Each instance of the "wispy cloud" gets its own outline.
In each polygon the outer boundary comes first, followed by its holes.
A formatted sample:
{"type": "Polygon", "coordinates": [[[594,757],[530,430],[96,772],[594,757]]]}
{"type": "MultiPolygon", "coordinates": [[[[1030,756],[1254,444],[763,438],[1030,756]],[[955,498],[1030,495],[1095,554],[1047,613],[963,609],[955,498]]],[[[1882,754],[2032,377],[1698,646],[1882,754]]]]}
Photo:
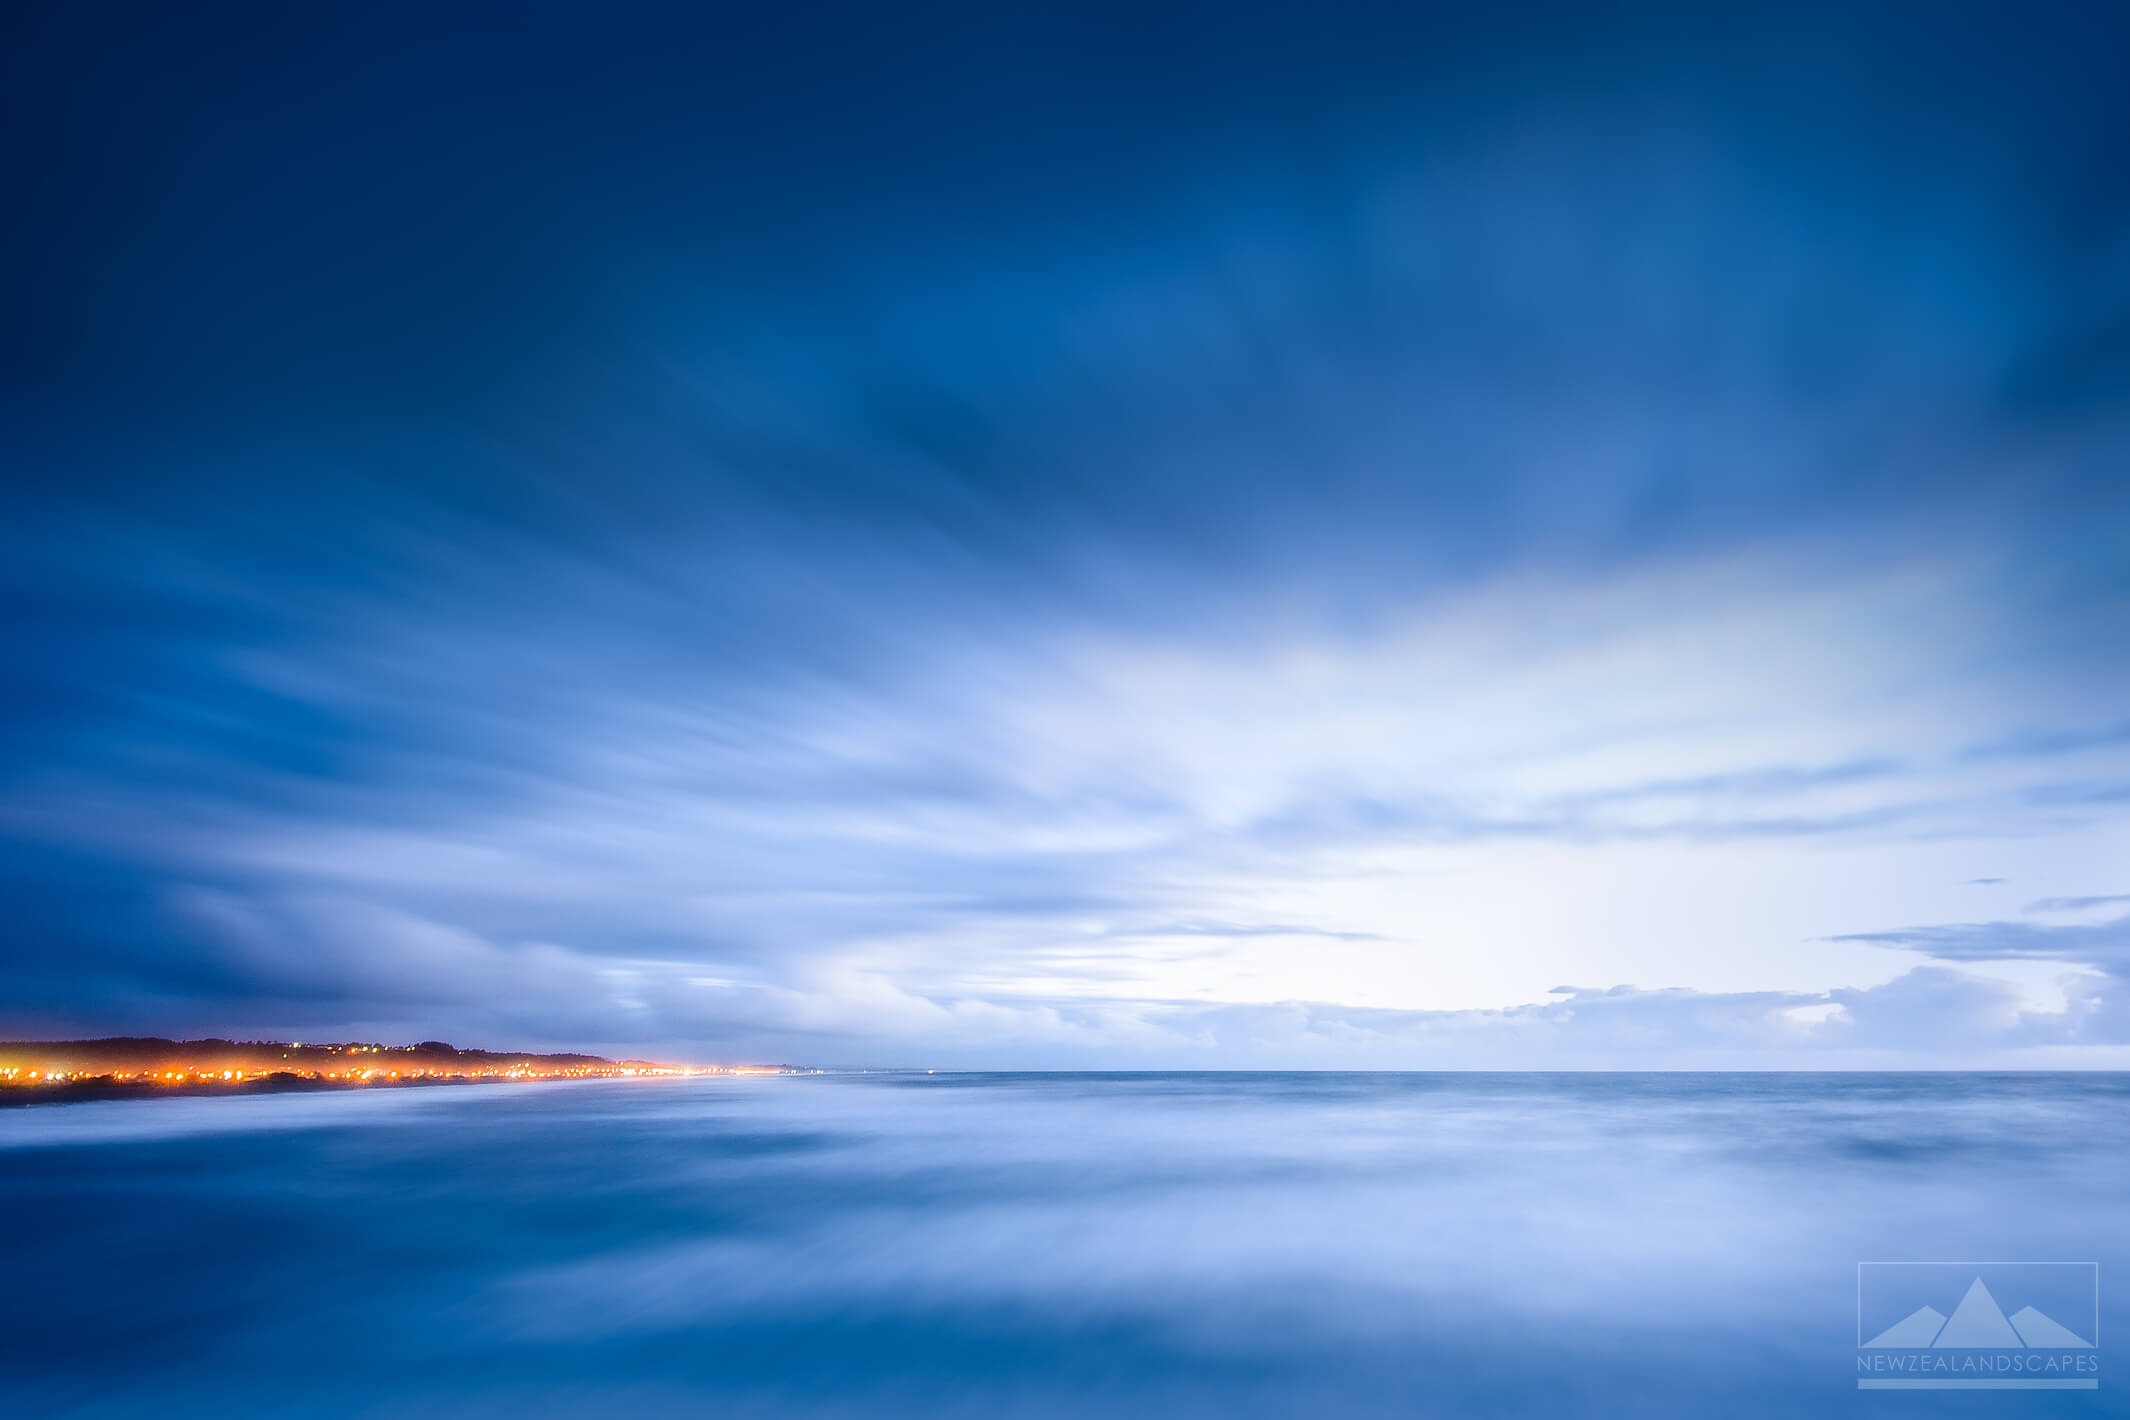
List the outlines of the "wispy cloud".
{"type": "Polygon", "coordinates": [[[2051,898],[2038,900],[2027,905],[2026,912],[2034,914],[2081,912],[2114,905],[2130,904],[2130,894],[2051,898]]]}
{"type": "Polygon", "coordinates": [[[1911,958],[2112,961],[2097,941],[1995,924],[1856,934],[1854,925],[1971,917],[1975,874],[2064,895],[2118,843],[2130,777],[2126,450],[2119,211],[2126,95],[2107,43],[2057,44],[2020,16],[1914,28],[1841,6],[1756,38],[1618,16],[1628,43],[1563,43],[1540,74],[1516,25],[1394,7],[1294,46],[1283,24],[1230,17],[1202,56],[1069,43],[1002,13],[1016,68],[927,29],[922,72],[865,55],[826,68],[814,27],[764,12],[765,66],[700,16],[661,36],[444,33],[290,99],[271,80],[321,61],[302,25],[243,37],[207,20],[89,72],[92,21],[63,15],[21,37],[27,91],[9,311],[0,592],[0,875],[15,928],[0,945],[0,1028],[355,1026],[565,1042],[705,1039],[857,1055],[934,1039],[979,1057],[1179,1051],[1270,1063],[1320,1047],[1634,1055],[1647,1042],[1810,1051],[1823,1039],[2002,1042],[1995,985],[1886,975],[1911,958]],[[578,75],[566,135],[526,102],[565,51],[578,75]],[[1528,1005],[1559,979],[1680,988],[1528,1005]],[[2022,53],[2045,82],[1973,84],[2022,53]],[[1782,62],[1811,68],[1812,94],[1762,82],[1782,62]],[[816,101],[765,74],[817,76],[816,101]]]}
{"type": "Polygon", "coordinates": [[[1997,921],[1949,924],[1845,935],[1837,940],[1874,943],[1913,949],[1943,960],[1978,961],[2035,958],[2088,964],[2112,969],[2130,964],[2130,915],[2097,923],[2079,924],[2042,924],[2019,921],[1997,921]]]}

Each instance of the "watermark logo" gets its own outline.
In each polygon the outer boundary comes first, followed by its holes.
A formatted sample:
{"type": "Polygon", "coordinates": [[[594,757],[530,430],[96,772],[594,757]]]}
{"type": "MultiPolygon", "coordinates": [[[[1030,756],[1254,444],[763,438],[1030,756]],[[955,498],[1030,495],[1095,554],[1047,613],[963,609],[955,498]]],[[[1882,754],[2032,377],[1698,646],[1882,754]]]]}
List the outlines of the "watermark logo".
{"type": "Polygon", "coordinates": [[[2098,1263],[2089,1262],[1861,1262],[1857,1270],[1857,1385],[1859,1389],[2098,1389],[2100,1376],[2098,1263]]]}

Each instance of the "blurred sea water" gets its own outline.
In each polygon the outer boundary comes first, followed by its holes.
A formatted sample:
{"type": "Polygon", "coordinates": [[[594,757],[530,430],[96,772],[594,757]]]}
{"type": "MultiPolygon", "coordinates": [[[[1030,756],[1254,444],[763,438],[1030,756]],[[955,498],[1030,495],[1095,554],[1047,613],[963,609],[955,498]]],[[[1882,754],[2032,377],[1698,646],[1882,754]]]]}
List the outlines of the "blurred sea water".
{"type": "Polygon", "coordinates": [[[2130,1414],[2130,1382],[2111,1371],[2108,1288],[2130,1260],[2130,1077],[2115,1075],[887,1074],[515,1085],[39,1106],[0,1112],[0,1416],[583,1416],[1685,1416],[2130,1414]],[[2075,1393],[1861,1393],[1854,1388],[1859,1261],[2097,1260],[2102,1278],[2101,1388],[2075,1393]]]}

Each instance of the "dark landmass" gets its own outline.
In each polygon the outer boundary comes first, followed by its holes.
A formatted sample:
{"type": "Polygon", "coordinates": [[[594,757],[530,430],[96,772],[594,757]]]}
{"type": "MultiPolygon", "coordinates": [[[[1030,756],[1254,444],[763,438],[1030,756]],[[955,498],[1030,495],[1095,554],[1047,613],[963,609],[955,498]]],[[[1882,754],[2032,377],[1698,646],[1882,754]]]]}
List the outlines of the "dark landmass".
{"type": "Polygon", "coordinates": [[[367,1042],[313,1043],[119,1037],[90,1040],[0,1043],[0,1105],[48,1101],[188,1094],[235,1094],[510,1081],[732,1074],[783,1073],[791,1067],[684,1066],[575,1053],[498,1052],[460,1049],[438,1040],[398,1046],[367,1042]]]}

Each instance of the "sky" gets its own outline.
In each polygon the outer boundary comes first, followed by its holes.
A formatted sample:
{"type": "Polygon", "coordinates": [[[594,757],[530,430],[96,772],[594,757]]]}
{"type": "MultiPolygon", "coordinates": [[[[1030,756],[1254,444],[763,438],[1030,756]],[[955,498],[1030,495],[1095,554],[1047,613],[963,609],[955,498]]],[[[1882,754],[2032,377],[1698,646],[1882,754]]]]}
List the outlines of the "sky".
{"type": "Polygon", "coordinates": [[[2130,23],[2114,5],[1191,6],[17,5],[4,21],[6,215],[0,239],[0,1036],[154,1034],[600,1048],[689,1059],[986,1068],[1799,1068],[2130,1065],[2130,91],[2119,75],[2130,23]]]}

